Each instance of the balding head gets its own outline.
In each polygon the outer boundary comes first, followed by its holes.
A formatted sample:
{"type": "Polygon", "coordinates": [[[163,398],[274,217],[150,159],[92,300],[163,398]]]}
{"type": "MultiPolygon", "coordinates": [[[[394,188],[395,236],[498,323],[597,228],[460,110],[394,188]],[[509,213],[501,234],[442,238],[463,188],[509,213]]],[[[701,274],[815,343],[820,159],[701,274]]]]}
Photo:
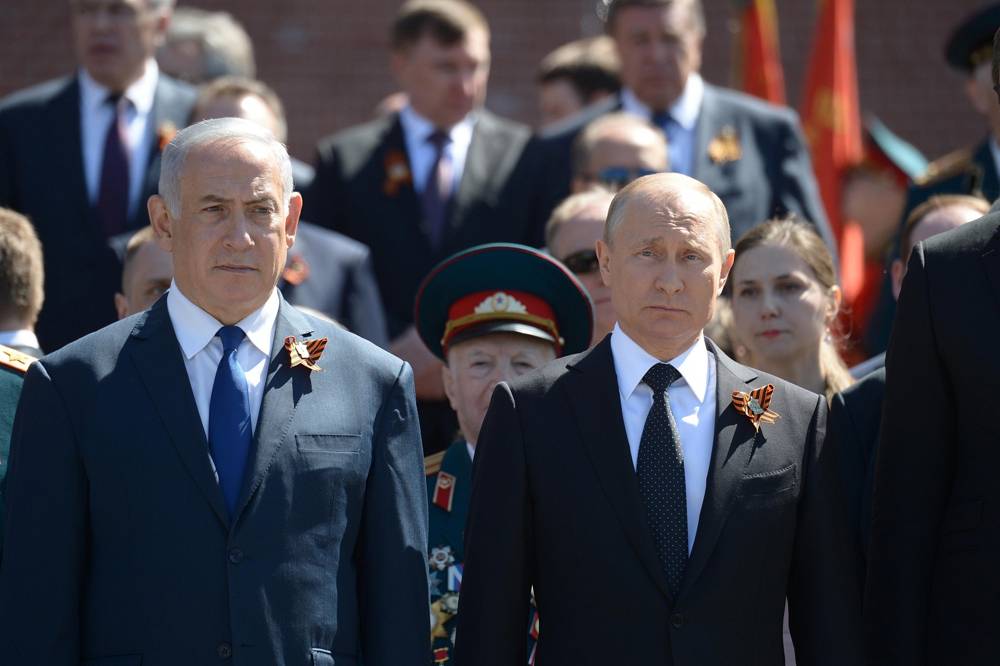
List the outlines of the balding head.
{"type": "Polygon", "coordinates": [[[605,226],[604,239],[609,246],[613,244],[615,232],[624,218],[627,208],[633,204],[647,207],[656,214],[671,217],[699,216],[714,223],[720,254],[725,255],[732,247],[728,215],[724,205],[715,193],[700,181],[678,173],[664,173],[646,176],[636,180],[621,190],[612,201],[605,226]]]}

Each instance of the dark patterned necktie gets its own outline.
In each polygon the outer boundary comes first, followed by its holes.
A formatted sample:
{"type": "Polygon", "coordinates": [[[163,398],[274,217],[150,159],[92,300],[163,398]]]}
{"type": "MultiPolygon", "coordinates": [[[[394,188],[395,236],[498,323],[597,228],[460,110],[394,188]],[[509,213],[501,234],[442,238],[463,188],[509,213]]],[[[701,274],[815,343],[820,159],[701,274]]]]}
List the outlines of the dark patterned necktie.
{"type": "Polygon", "coordinates": [[[437,129],[426,140],[435,148],[435,157],[422,196],[422,204],[425,226],[432,248],[439,250],[447,223],[448,207],[451,196],[453,169],[451,159],[445,149],[451,141],[449,134],[437,129]]]}
{"type": "Polygon", "coordinates": [[[112,105],[113,115],[105,138],[97,203],[97,207],[105,237],[110,237],[126,230],[129,200],[129,155],[124,136],[125,126],[125,115],[129,101],[121,95],[109,95],[106,103],[112,105]]]}
{"type": "Polygon", "coordinates": [[[223,352],[213,384],[209,412],[209,446],[229,514],[233,518],[242,484],[252,437],[249,392],[245,374],[237,361],[237,351],[245,336],[244,331],[237,326],[223,326],[216,334],[222,340],[223,352]]]}
{"type": "Polygon", "coordinates": [[[672,594],[676,597],[685,571],[688,557],[688,537],[685,481],[683,455],[675,423],[669,407],[668,387],[680,377],[680,373],[670,364],[658,363],[650,368],[642,380],[653,390],[653,403],[643,429],[637,459],[637,472],[639,488],[647,523],[672,594]]]}

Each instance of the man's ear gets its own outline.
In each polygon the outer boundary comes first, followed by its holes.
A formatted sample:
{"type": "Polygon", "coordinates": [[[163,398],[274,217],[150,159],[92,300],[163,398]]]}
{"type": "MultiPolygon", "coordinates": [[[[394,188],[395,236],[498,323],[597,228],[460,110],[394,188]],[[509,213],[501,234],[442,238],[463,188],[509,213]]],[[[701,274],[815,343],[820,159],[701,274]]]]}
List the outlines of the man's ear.
{"type": "Polygon", "coordinates": [[[129,310],[128,301],[124,294],[120,293],[115,293],[114,297],[114,301],[118,319],[123,319],[129,315],[129,310]]]}
{"type": "Polygon", "coordinates": [[[611,270],[610,266],[611,260],[611,253],[609,245],[602,239],[596,240],[595,250],[597,255],[602,281],[606,287],[611,287],[611,270]]]}
{"type": "Polygon", "coordinates": [[[723,257],[720,274],[719,295],[723,291],[735,261],[735,252],[733,249],[729,249],[723,257]]]}
{"type": "Polygon", "coordinates": [[[443,386],[446,396],[452,409],[457,413],[458,409],[457,402],[457,397],[455,394],[456,389],[455,385],[455,381],[449,366],[444,363],[441,367],[443,386]]]}
{"type": "Polygon", "coordinates": [[[287,247],[291,248],[294,243],[296,233],[303,204],[303,200],[301,194],[297,192],[293,192],[288,205],[288,213],[284,221],[287,247]]]}
{"type": "Polygon", "coordinates": [[[147,203],[147,208],[151,225],[159,247],[167,252],[172,252],[172,221],[164,199],[158,194],[150,197],[147,203]]]}

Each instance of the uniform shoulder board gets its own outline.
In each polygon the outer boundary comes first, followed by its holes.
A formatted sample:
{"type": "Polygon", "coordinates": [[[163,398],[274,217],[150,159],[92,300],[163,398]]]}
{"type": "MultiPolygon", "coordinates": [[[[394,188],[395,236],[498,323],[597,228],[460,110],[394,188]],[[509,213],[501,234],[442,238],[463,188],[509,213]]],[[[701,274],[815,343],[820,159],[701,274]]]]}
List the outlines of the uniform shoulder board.
{"type": "Polygon", "coordinates": [[[0,345],[0,366],[8,368],[22,374],[26,373],[32,363],[37,359],[34,357],[12,348],[0,345]]]}
{"type": "Polygon", "coordinates": [[[430,476],[437,473],[440,470],[446,451],[442,451],[437,453],[429,455],[424,458],[424,462],[425,476],[430,476]]]}
{"type": "Polygon", "coordinates": [[[973,151],[967,147],[947,154],[931,162],[924,173],[915,179],[915,184],[921,187],[926,187],[960,174],[977,168],[973,160],[973,151]]]}

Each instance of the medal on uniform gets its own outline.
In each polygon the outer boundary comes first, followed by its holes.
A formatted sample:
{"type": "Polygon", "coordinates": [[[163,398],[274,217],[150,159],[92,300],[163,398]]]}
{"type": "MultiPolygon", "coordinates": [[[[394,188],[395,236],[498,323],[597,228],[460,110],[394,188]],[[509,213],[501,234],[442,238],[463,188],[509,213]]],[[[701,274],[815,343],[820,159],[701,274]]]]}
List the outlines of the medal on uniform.
{"type": "Polygon", "coordinates": [[[456,480],[456,476],[439,470],[432,500],[433,504],[447,512],[451,512],[454,495],[456,480]]]}
{"type": "Polygon", "coordinates": [[[322,369],[317,364],[328,342],[328,338],[323,338],[299,341],[293,336],[289,336],[284,339],[284,348],[288,351],[290,362],[290,367],[295,367],[301,365],[312,371],[321,371],[322,369]]]}

